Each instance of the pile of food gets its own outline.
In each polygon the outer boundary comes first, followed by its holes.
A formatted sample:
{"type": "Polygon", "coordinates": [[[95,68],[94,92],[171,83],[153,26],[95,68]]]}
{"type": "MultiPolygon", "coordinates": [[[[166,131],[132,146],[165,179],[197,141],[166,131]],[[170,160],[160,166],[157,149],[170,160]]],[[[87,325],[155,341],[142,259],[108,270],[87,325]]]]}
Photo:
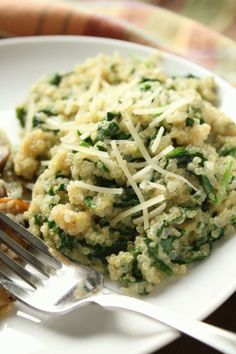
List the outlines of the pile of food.
{"type": "Polygon", "coordinates": [[[17,116],[24,130],[24,136],[18,150],[14,156],[14,169],[16,175],[34,184],[29,210],[25,214],[31,232],[71,259],[90,266],[107,273],[113,281],[117,281],[132,293],[147,294],[164,278],[186,273],[186,264],[201,260],[209,255],[215,241],[233,233],[236,220],[236,124],[217,109],[217,92],[213,78],[199,78],[192,75],[171,77],[162,72],[157,55],[147,58],[123,58],[116,54],[111,56],[99,55],[80,64],[72,71],[44,77],[34,85],[25,100],[17,109],[17,116]]]}
{"type": "MultiPolygon", "coordinates": [[[[4,132],[0,130],[0,211],[5,213],[10,216],[14,218],[20,223],[24,225],[24,212],[28,209],[29,203],[22,199],[26,196],[25,194],[26,190],[24,187],[24,181],[23,181],[15,175],[14,170],[10,144],[4,132]]],[[[12,297],[0,286],[0,317],[4,315],[10,311],[11,307],[12,297]]],[[[4,225],[0,223],[0,230],[8,233],[13,238],[23,246],[25,246],[25,242],[14,234],[12,231],[8,230],[4,225]]],[[[0,242],[0,251],[2,251],[12,258],[17,259],[16,255],[4,244],[0,242]]]]}

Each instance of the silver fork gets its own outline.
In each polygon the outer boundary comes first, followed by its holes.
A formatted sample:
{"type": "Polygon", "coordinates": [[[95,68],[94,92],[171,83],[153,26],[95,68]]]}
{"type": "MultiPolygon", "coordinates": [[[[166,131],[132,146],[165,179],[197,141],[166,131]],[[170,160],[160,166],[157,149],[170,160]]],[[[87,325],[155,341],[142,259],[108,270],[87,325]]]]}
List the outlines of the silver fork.
{"type": "Polygon", "coordinates": [[[102,274],[88,267],[81,265],[76,265],[69,262],[63,263],[53,256],[46,244],[38,238],[34,237],[29,231],[7,216],[0,212],[0,221],[17,234],[27,241],[31,250],[27,250],[21,246],[4,232],[0,230],[0,241],[6,245],[16,253],[26,264],[25,266],[7,256],[4,252],[0,251],[0,260],[12,270],[20,279],[13,278],[0,271],[0,282],[5,289],[18,300],[33,309],[52,315],[57,315],[66,313],[83,305],[90,303],[94,303],[106,308],[116,308],[129,310],[143,315],[158,321],[192,337],[226,354],[236,354],[236,334],[213,326],[197,320],[192,319],[164,308],[155,306],[139,299],[123,295],[113,294],[106,291],[103,285],[103,278],[102,274]],[[32,272],[32,265],[37,270],[32,272]]]}

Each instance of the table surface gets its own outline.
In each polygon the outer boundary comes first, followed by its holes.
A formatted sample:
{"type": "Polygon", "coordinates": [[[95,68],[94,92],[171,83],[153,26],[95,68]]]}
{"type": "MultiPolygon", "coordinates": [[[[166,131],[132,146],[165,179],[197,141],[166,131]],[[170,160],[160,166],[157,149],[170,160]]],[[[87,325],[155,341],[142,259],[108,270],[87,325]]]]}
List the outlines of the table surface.
{"type": "MultiPolygon", "coordinates": [[[[215,354],[219,353],[218,351],[213,349],[202,343],[187,336],[183,335],[181,337],[165,347],[151,354],[215,354]]],[[[205,322],[235,332],[236,330],[236,293],[235,293],[224,303],[213,313],[207,318],[206,318],[205,322]]]]}

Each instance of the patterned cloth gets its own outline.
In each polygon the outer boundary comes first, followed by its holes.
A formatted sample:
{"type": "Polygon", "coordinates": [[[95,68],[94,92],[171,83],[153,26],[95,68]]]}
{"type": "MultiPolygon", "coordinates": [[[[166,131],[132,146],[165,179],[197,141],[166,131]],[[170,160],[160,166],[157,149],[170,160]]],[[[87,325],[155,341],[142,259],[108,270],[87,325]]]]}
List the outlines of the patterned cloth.
{"type": "Polygon", "coordinates": [[[236,43],[231,39],[213,30],[216,29],[236,39],[236,0],[147,0],[142,2],[132,1],[109,1],[49,0],[0,0],[0,37],[17,36],[59,34],[87,35],[108,37],[143,43],[169,51],[188,58],[211,69],[232,83],[236,85],[236,43]],[[191,17],[212,27],[208,27],[182,15],[191,17]]]}

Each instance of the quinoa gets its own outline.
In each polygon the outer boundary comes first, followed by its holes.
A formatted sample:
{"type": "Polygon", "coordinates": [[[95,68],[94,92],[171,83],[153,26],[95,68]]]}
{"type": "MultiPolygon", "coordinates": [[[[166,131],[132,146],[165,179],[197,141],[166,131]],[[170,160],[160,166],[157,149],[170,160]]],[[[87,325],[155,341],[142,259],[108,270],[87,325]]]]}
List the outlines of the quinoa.
{"type": "Polygon", "coordinates": [[[25,135],[14,160],[16,174],[34,183],[32,200],[26,217],[29,223],[29,230],[72,260],[89,265],[105,272],[109,277],[134,293],[146,294],[152,291],[163,279],[184,274],[188,264],[199,261],[210,255],[215,241],[233,233],[236,220],[236,124],[217,108],[217,88],[211,77],[200,78],[190,75],[172,77],[163,72],[157,56],[146,58],[123,58],[115,54],[111,56],[101,55],[88,59],[70,72],[45,76],[34,85],[25,100],[17,109],[25,135]]]}

